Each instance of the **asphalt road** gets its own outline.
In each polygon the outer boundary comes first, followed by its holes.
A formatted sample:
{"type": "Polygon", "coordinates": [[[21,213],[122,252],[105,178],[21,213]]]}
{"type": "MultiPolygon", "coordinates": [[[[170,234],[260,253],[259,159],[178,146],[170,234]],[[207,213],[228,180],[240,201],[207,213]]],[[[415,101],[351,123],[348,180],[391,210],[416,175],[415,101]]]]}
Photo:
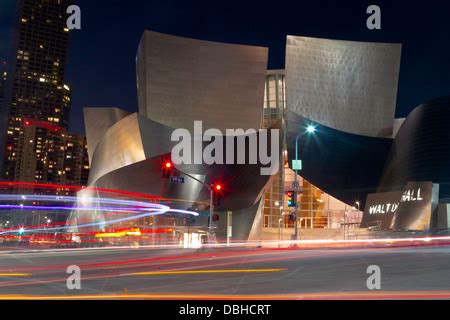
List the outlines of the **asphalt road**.
{"type": "Polygon", "coordinates": [[[450,247],[446,246],[428,247],[377,249],[304,250],[290,249],[223,249],[175,250],[133,249],[53,251],[30,253],[0,253],[0,299],[107,299],[111,298],[130,299],[302,299],[361,299],[450,298],[450,247]],[[366,272],[369,265],[378,265],[381,269],[381,290],[370,291],[365,282],[369,276],[366,272]],[[78,265],[81,270],[81,290],[68,290],[66,283],[69,276],[66,272],[69,265],[78,265]]]}

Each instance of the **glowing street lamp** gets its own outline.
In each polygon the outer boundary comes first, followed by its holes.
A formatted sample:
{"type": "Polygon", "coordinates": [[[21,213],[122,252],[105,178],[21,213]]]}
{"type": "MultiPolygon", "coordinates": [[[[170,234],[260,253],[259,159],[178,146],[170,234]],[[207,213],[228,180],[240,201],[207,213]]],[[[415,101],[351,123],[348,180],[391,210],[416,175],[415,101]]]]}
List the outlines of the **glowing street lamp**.
{"type": "Polygon", "coordinates": [[[312,125],[309,125],[307,128],[307,133],[315,133],[316,129],[316,127],[312,125]]]}

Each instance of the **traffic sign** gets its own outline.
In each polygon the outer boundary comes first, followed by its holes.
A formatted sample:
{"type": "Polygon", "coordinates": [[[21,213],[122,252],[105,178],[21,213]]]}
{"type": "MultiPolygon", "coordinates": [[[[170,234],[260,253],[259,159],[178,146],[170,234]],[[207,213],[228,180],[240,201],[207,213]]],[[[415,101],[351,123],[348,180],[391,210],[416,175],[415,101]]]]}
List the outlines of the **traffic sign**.
{"type": "Polygon", "coordinates": [[[184,184],[185,180],[184,177],[172,176],[171,178],[170,176],[170,181],[171,183],[184,184]]]}
{"type": "Polygon", "coordinates": [[[301,171],[302,169],[302,160],[292,160],[292,169],[294,170],[301,171]]]}

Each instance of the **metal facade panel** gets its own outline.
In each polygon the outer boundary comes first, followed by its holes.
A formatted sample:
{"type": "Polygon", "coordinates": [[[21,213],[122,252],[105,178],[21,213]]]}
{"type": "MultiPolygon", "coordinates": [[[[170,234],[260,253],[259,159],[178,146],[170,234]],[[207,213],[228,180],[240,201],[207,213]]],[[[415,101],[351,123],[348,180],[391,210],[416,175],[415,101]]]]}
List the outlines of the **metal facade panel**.
{"type": "Polygon", "coordinates": [[[88,146],[89,163],[92,164],[92,159],[93,155],[98,143],[101,139],[107,130],[120,120],[131,114],[132,113],[116,108],[109,107],[99,108],[91,108],[87,107],[89,108],[84,108],[84,118],[86,135],[88,146]]]}
{"type": "Polygon", "coordinates": [[[137,74],[139,109],[140,114],[170,127],[192,129],[194,120],[202,120],[205,129],[212,128],[223,130],[228,128],[259,129],[261,121],[265,79],[266,75],[268,56],[268,49],[261,47],[227,44],[183,38],[149,31],[145,31],[142,37],[137,54],[137,74]]]}
{"type": "Polygon", "coordinates": [[[401,44],[372,43],[322,39],[292,36],[288,36],[286,52],[286,84],[287,108],[292,111],[307,118],[332,128],[349,133],[375,137],[391,137],[392,133],[395,111],[401,54],[401,44]]]}

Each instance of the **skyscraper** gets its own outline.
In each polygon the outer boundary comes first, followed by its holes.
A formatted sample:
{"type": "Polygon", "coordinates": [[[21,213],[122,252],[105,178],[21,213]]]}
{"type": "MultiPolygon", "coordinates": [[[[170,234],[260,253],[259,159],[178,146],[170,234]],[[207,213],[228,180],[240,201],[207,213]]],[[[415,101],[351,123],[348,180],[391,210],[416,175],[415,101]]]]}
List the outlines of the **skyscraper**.
{"type": "Polygon", "coordinates": [[[20,0],[18,6],[18,18],[15,35],[13,39],[13,55],[4,91],[4,99],[1,112],[2,116],[0,126],[1,132],[0,147],[3,166],[2,170],[3,178],[7,180],[13,180],[22,175],[18,161],[21,156],[19,145],[24,126],[25,119],[48,122],[66,130],[68,126],[70,110],[71,95],[69,86],[64,83],[69,32],[66,26],[67,15],[66,11],[69,4],[69,0],[20,0]]]}
{"type": "Polygon", "coordinates": [[[19,152],[17,160],[16,181],[45,183],[49,182],[64,185],[87,185],[88,179],[89,165],[86,140],[84,136],[68,133],[63,128],[49,122],[25,119],[22,128],[18,146],[19,152]]]}
{"type": "Polygon", "coordinates": [[[4,87],[6,79],[7,72],[6,71],[6,61],[0,61],[0,106],[1,108],[4,96],[4,87]]]}

